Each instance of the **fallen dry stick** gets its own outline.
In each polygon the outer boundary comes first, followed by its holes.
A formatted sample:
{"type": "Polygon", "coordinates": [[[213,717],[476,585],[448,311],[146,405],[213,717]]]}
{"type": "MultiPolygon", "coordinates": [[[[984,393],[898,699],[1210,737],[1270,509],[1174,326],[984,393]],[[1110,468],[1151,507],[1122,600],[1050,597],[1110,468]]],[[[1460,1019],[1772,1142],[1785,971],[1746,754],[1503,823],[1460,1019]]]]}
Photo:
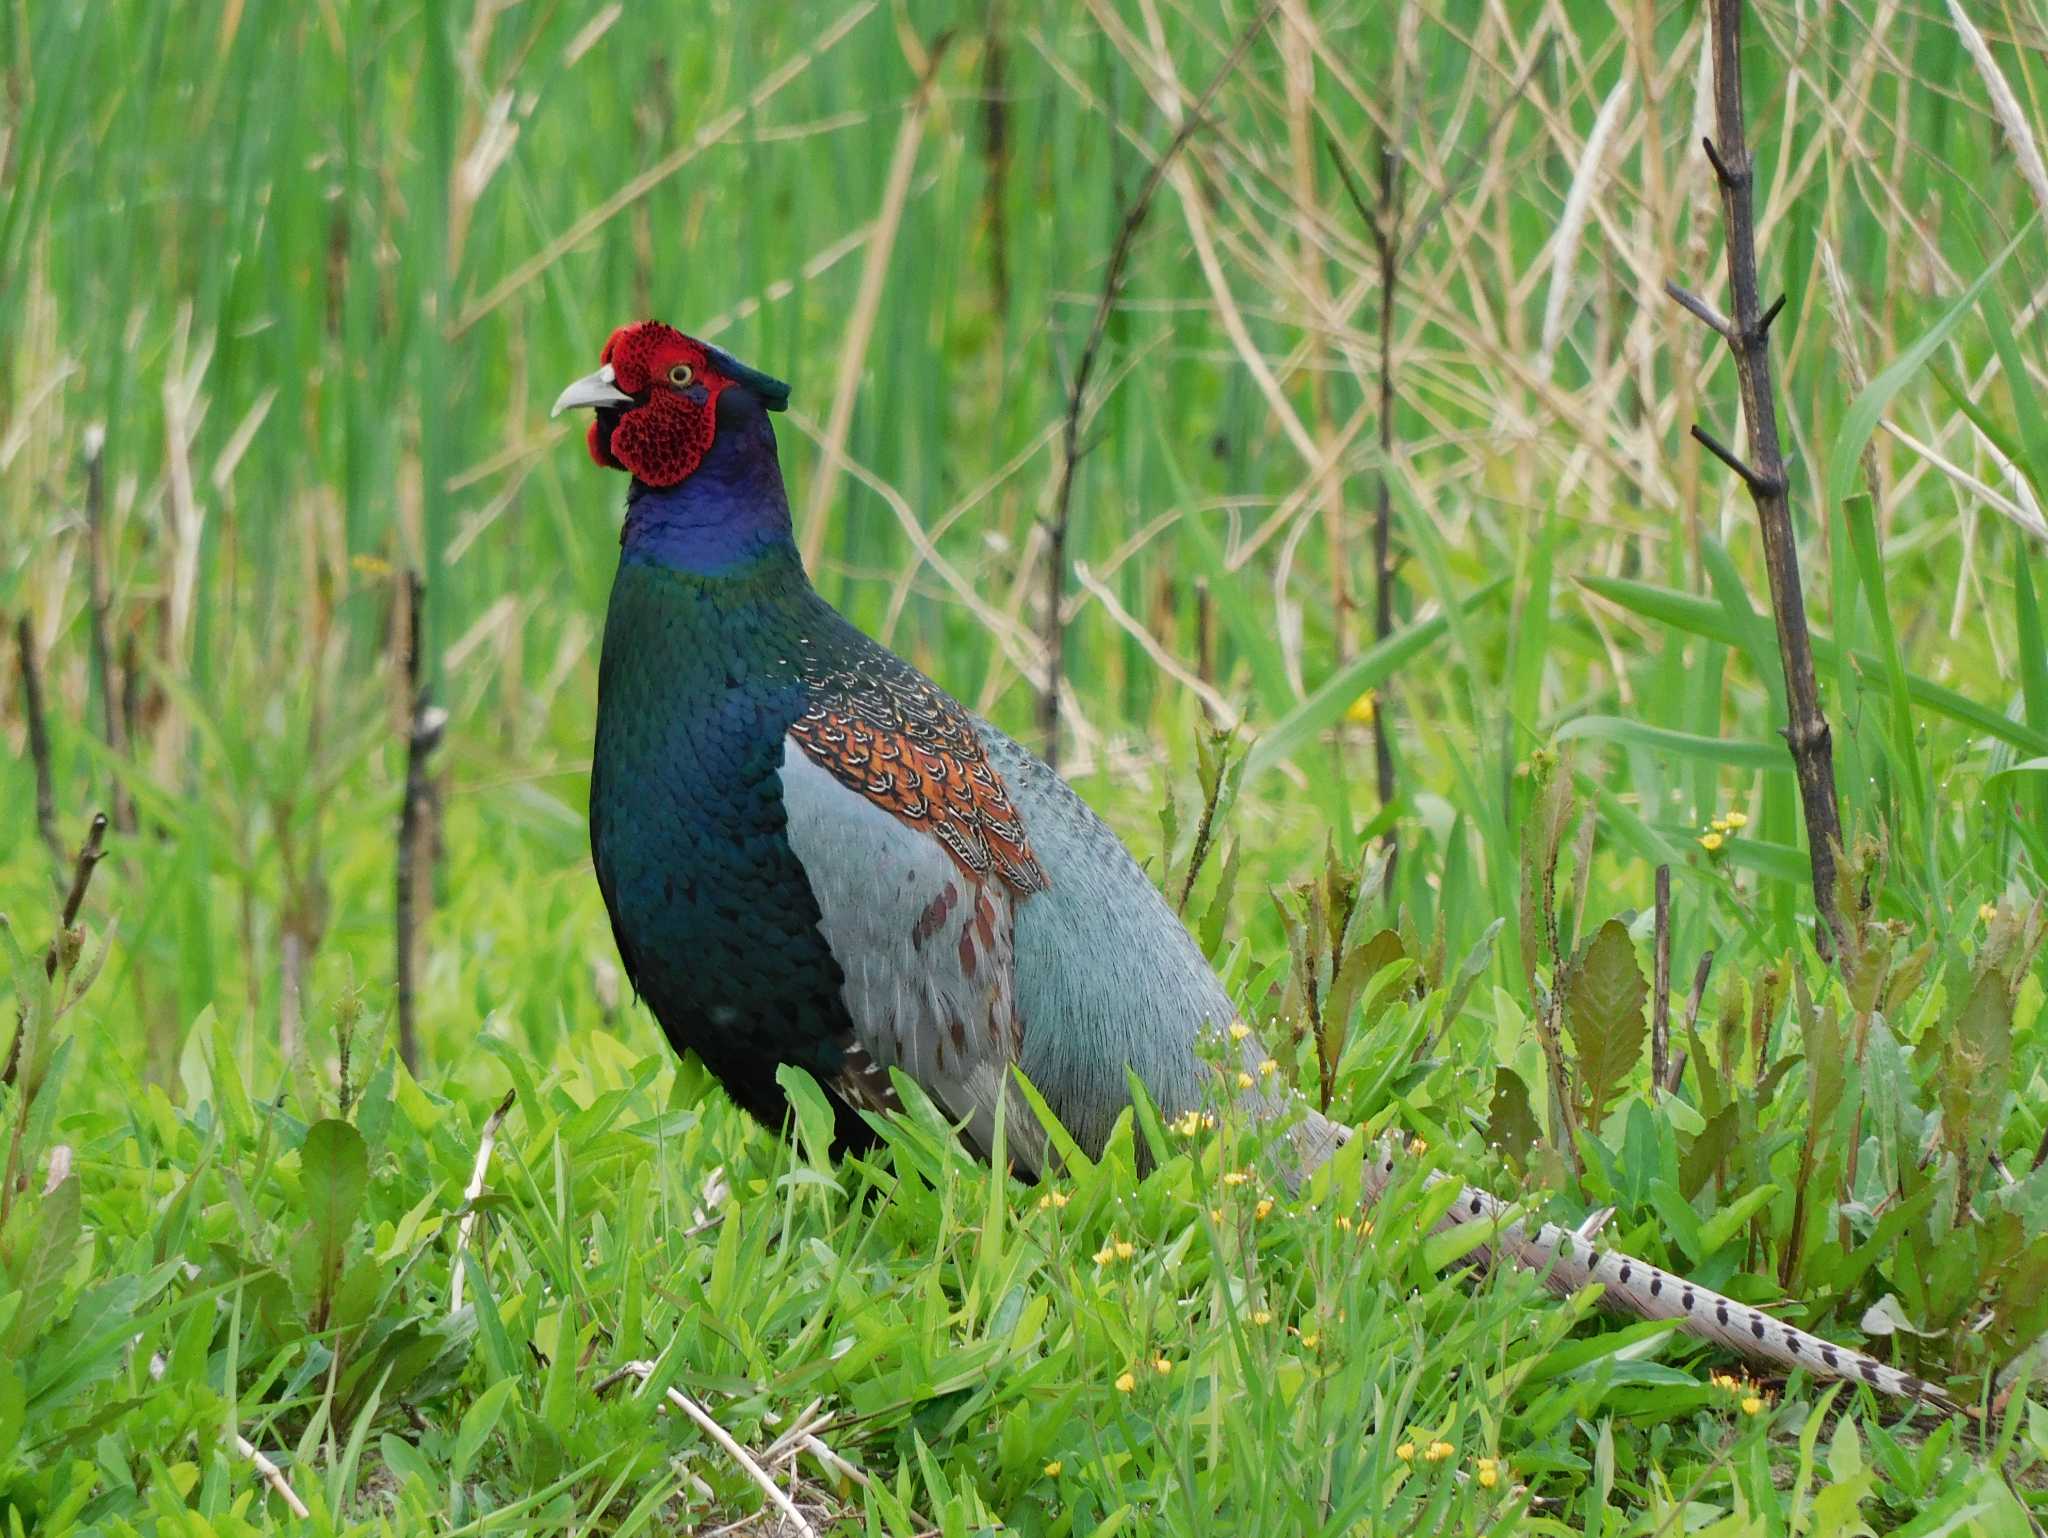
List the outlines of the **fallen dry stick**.
{"type": "Polygon", "coordinates": [[[457,1312],[462,1308],[464,1275],[461,1264],[478,1215],[475,1204],[483,1192],[485,1178],[498,1133],[516,1098],[516,1090],[509,1090],[484,1126],[471,1178],[465,1192],[465,1209],[459,1224],[455,1250],[451,1261],[450,1314],[457,1312]]]}
{"type": "Polygon", "coordinates": [[[294,1516],[304,1519],[310,1516],[309,1509],[291,1488],[281,1468],[238,1431],[235,1438],[238,1449],[244,1457],[250,1460],[266,1483],[283,1499],[294,1516]]]}

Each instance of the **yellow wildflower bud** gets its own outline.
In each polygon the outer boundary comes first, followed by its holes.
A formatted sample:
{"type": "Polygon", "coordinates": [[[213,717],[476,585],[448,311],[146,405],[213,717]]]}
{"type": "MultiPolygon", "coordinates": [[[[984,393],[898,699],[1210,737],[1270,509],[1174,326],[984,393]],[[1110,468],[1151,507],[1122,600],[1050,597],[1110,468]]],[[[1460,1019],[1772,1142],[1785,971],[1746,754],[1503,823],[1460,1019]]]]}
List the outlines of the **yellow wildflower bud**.
{"type": "Polygon", "coordinates": [[[1368,690],[1358,696],[1346,710],[1346,720],[1359,724],[1368,725],[1373,723],[1376,713],[1376,701],[1374,691],[1368,690]]]}
{"type": "Polygon", "coordinates": [[[1347,1214],[1339,1214],[1336,1220],[1336,1226],[1346,1232],[1351,1232],[1354,1227],[1353,1221],[1347,1214]]]}
{"type": "Polygon", "coordinates": [[[1120,1240],[1115,1242],[1114,1247],[1116,1258],[1120,1260],[1128,1260],[1135,1254],[1135,1247],[1132,1242],[1120,1240]]]}
{"type": "Polygon", "coordinates": [[[1237,1186],[1248,1182],[1251,1177],[1247,1172],[1240,1170],[1232,1170],[1224,1173],[1222,1180],[1226,1186],[1237,1186]]]}
{"type": "Polygon", "coordinates": [[[1978,911],[1978,916],[1981,921],[1987,924],[1995,921],[1998,916],[1998,910],[1995,904],[1987,902],[1981,905],[1978,911]]]}
{"type": "Polygon", "coordinates": [[[1480,1458],[1477,1463],[1477,1480],[1482,1488],[1491,1489],[1498,1484],[1498,1473],[1496,1460],[1489,1458],[1480,1458]]]}
{"type": "Polygon", "coordinates": [[[1724,836],[1719,832],[1711,831],[1697,838],[1699,845],[1705,850],[1710,853],[1718,851],[1724,843],[1724,836]]]}
{"type": "Polygon", "coordinates": [[[1162,1356],[1155,1358],[1152,1364],[1156,1373],[1163,1376],[1171,1373],[1173,1364],[1170,1360],[1162,1356]]]}
{"type": "Polygon", "coordinates": [[[1234,1042],[1242,1042],[1251,1035],[1250,1027],[1240,1020],[1232,1022],[1229,1028],[1230,1039],[1234,1042]]]}
{"type": "Polygon", "coordinates": [[[1264,1077],[1269,1077],[1277,1073],[1278,1065],[1275,1059],[1269,1057],[1262,1060],[1258,1065],[1258,1073],[1264,1077]]]}
{"type": "Polygon", "coordinates": [[[1320,1332],[1305,1332],[1300,1335],[1300,1339],[1305,1349],[1313,1351],[1318,1348],[1320,1340],[1320,1332]]]}
{"type": "Polygon", "coordinates": [[[1712,820],[1709,825],[1711,830],[1724,833],[1729,830],[1730,825],[1725,817],[1720,817],[1712,820]]]}
{"type": "Polygon", "coordinates": [[[1237,1087],[1241,1090],[1248,1090],[1252,1088],[1255,1081],[1249,1072],[1239,1071],[1236,1077],[1237,1087]]]}
{"type": "Polygon", "coordinates": [[[1755,1416],[1763,1410],[1763,1400],[1757,1395],[1753,1393],[1742,1401],[1741,1408],[1746,1415],[1755,1416]]]}
{"type": "Polygon", "coordinates": [[[1055,1459],[1044,1465],[1044,1474],[1048,1477],[1057,1478],[1062,1471],[1063,1465],[1062,1461],[1055,1459]]]}
{"type": "Polygon", "coordinates": [[[1412,1461],[1415,1450],[1412,1442],[1404,1442],[1396,1448],[1396,1457],[1405,1462],[1412,1461]]]}
{"type": "Polygon", "coordinates": [[[1223,1221],[1224,1217],[1223,1209],[1219,1206],[1212,1206],[1209,1210],[1209,1214],[1211,1221],[1219,1224],[1223,1221]]]}
{"type": "Polygon", "coordinates": [[[1452,1456],[1455,1450],[1452,1444],[1446,1441],[1438,1440],[1431,1443],[1425,1453],[1426,1460],[1432,1462],[1440,1462],[1452,1456]]]}
{"type": "Polygon", "coordinates": [[[1129,1394],[1134,1390],[1136,1381],[1134,1374],[1129,1371],[1125,1371],[1115,1380],[1114,1387],[1121,1393],[1129,1394]]]}
{"type": "Polygon", "coordinates": [[[1428,1145],[1421,1137],[1415,1137],[1408,1146],[1408,1152],[1411,1157],[1419,1158],[1426,1152],[1428,1145]]]}
{"type": "Polygon", "coordinates": [[[1040,1211],[1063,1208],[1069,1204],[1071,1197],[1063,1191],[1050,1191],[1041,1196],[1037,1205],[1040,1211]]]}
{"type": "Polygon", "coordinates": [[[1749,820],[1746,814],[1738,810],[1732,810],[1725,815],[1724,821],[1727,827],[1732,830],[1739,830],[1745,826],[1749,820]]]}
{"type": "Polygon", "coordinates": [[[1268,1198],[1261,1198],[1254,1208],[1254,1218],[1262,1220],[1268,1216],[1272,1210],[1273,1206],[1272,1200],[1268,1198]]]}
{"type": "Polygon", "coordinates": [[[1261,1309],[1254,1312],[1251,1316],[1251,1322],[1257,1326],[1264,1326],[1270,1324],[1273,1316],[1269,1310],[1261,1309]]]}

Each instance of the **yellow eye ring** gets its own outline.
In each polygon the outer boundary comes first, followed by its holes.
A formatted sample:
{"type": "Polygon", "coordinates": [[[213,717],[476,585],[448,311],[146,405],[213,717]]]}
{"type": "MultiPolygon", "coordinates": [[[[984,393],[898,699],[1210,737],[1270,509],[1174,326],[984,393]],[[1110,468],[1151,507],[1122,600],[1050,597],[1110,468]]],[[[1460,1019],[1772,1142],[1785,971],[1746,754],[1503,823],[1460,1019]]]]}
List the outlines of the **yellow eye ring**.
{"type": "Polygon", "coordinates": [[[668,382],[674,387],[681,388],[688,385],[694,376],[692,368],[686,364],[679,363],[670,368],[667,375],[668,382]]]}

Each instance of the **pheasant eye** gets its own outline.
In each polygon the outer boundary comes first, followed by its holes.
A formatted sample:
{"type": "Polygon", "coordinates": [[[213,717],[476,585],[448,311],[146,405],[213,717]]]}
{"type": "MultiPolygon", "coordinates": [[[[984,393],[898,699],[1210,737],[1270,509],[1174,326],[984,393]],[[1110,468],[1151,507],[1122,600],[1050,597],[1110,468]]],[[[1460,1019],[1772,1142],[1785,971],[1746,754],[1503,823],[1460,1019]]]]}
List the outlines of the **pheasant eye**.
{"type": "Polygon", "coordinates": [[[680,388],[689,384],[693,377],[693,371],[690,365],[679,363],[669,369],[667,375],[668,382],[673,386],[680,388]]]}

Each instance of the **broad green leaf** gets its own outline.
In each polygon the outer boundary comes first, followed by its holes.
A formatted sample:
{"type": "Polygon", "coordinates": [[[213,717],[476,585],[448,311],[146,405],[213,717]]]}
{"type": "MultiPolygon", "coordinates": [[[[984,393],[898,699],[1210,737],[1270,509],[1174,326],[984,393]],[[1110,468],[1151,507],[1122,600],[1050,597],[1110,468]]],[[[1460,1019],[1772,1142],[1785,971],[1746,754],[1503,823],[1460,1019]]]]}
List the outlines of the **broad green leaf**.
{"type": "Polygon", "coordinates": [[[1647,1032],[1644,1008],[1648,989],[1626,926],[1611,918],[1595,934],[1573,964],[1564,991],[1564,1023],[1574,1048],[1579,1080],[1587,1101],[1587,1128],[1598,1129],[1609,1099],[1633,1071],[1641,1055],[1647,1032]]]}
{"type": "Polygon", "coordinates": [[[1522,1078],[1506,1065],[1496,1065],[1486,1124],[1486,1143],[1520,1164],[1526,1163],[1528,1151],[1541,1137],[1541,1130],[1535,1118],[1528,1089],[1522,1078]]]}
{"type": "Polygon", "coordinates": [[[300,1177],[302,1201],[308,1221],[309,1249],[307,1253],[313,1292],[312,1316],[315,1329],[324,1328],[345,1255],[347,1243],[368,1186],[367,1149],[357,1128],[347,1122],[328,1117],[309,1127],[301,1152],[300,1177]]]}
{"type": "Polygon", "coordinates": [[[466,1478],[484,1444],[495,1429],[517,1386],[516,1380],[508,1377],[500,1380],[483,1390],[462,1417],[454,1443],[449,1470],[451,1483],[459,1483],[466,1478]]]}

